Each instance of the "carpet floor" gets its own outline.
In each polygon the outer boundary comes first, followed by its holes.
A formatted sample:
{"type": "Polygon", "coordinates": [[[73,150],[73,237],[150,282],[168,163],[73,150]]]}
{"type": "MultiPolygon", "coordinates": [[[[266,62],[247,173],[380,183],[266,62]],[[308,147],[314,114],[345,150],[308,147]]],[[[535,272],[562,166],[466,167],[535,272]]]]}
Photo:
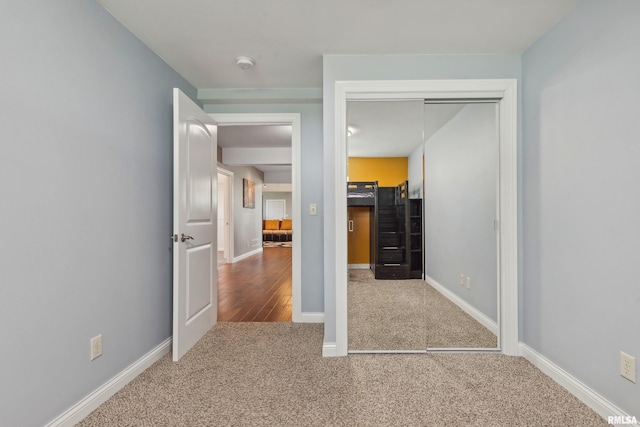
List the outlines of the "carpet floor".
{"type": "Polygon", "coordinates": [[[267,323],[219,323],[179,362],[175,363],[166,355],[78,424],[82,427],[106,426],[418,426],[606,426],[606,422],[551,379],[522,358],[491,354],[473,354],[353,355],[337,358],[321,357],[323,326],[319,324],[267,323]]]}
{"type": "Polygon", "coordinates": [[[409,350],[418,351],[430,348],[497,348],[498,344],[497,336],[462,310],[439,292],[422,280],[376,280],[370,270],[352,268],[349,272],[348,291],[348,335],[350,351],[385,350],[409,350]]]}
{"type": "Polygon", "coordinates": [[[498,337],[431,286],[427,284],[426,289],[426,318],[427,342],[429,348],[498,348],[498,337]]]}
{"type": "Polygon", "coordinates": [[[371,270],[357,269],[350,269],[349,273],[347,301],[348,305],[348,330],[349,350],[427,350],[426,288],[426,283],[421,280],[376,280],[371,270]]]}

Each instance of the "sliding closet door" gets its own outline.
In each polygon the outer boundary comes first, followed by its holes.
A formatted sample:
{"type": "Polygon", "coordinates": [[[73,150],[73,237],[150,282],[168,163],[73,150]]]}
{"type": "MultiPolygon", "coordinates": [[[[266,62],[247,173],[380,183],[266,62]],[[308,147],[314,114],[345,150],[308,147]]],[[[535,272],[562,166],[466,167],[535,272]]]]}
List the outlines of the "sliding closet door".
{"type": "Polygon", "coordinates": [[[464,104],[425,104],[424,188],[425,270],[427,297],[427,345],[429,349],[495,349],[499,346],[498,331],[498,232],[496,228],[498,217],[498,147],[497,104],[493,102],[479,102],[464,104]]]}
{"type": "MultiPolygon", "coordinates": [[[[381,255],[370,261],[377,264],[376,273],[358,258],[350,258],[347,302],[348,322],[348,352],[425,352],[427,344],[425,302],[426,285],[422,278],[408,279],[411,275],[408,234],[411,228],[407,226],[408,210],[406,206],[395,206],[396,186],[404,184],[408,177],[407,168],[408,159],[414,150],[420,150],[423,145],[423,100],[405,101],[366,101],[348,102],[347,113],[350,130],[348,149],[350,160],[349,181],[378,181],[378,194],[376,206],[370,208],[370,223],[374,229],[370,234],[368,251],[381,255]],[[355,164],[361,162],[370,166],[357,168],[355,164]]],[[[349,235],[349,253],[355,252],[351,245],[358,246],[364,252],[365,243],[355,238],[356,233],[364,231],[358,230],[356,211],[349,212],[349,220],[353,220],[352,231],[345,230],[349,235]]],[[[423,168],[418,161],[418,168],[423,168]]]]}

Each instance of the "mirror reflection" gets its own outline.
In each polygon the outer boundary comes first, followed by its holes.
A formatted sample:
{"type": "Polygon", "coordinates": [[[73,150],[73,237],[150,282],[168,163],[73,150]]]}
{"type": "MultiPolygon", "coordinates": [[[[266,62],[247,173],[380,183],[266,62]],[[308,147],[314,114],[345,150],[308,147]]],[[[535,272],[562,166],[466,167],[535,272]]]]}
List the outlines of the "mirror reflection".
{"type": "Polygon", "coordinates": [[[434,103],[418,101],[353,101],[348,103],[348,253],[349,276],[348,289],[348,332],[350,352],[386,351],[420,352],[444,349],[498,349],[498,264],[497,200],[498,164],[497,105],[493,102],[455,103],[434,103]]]}

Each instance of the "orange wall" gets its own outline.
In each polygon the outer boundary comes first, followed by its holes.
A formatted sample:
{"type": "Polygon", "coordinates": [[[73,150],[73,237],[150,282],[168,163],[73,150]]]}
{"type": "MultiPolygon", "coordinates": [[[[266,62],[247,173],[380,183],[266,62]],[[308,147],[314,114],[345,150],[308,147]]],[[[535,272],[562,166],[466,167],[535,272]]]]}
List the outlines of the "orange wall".
{"type": "Polygon", "coordinates": [[[370,158],[350,157],[348,160],[348,177],[349,181],[378,181],[378,186],[389,187],[394,187],[408,179],[408,157],[370,158]]]}

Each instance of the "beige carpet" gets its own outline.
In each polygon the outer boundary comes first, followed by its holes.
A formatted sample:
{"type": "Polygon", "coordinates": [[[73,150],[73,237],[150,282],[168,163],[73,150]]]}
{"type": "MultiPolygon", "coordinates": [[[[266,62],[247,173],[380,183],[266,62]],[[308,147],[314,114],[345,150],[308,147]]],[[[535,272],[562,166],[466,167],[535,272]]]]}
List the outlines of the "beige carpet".
{"type": "Polygon", "coordinates": [[[350,269],[348,284],[348,334],[349,350],[425,350],[427,346],[426,293],[426,283],[421,280],[375,280],[371,270],[350,269]]]}
{"type": "Polygon", "coordinates": [[[79,426],[356,426],[583,426],[607,426],[606,422],[558,385],[522,358],[488,354],[353,355],[339,358],[321,358],[323,326],[318,324],[260,323],[221,323],[216,326],[179,363],[172,363],[168,354],[86,418],[79,426]]]}
{"type": "Polygon", "coordinates": [[[427,335],[428,348],[497,348],[498,344],[497,336],[486,328],[431,286],[426,285],[427,335]]]}
{"type": "Polygon", "coordinates": [[[381,350],[424,350],[428,348],[498,348],[497,336],[490,331],[433,288],[421,280],[375,280],[371,270],[350,269],[349,273],[348,290],[348,338],[350,351],[381,350]]]}

